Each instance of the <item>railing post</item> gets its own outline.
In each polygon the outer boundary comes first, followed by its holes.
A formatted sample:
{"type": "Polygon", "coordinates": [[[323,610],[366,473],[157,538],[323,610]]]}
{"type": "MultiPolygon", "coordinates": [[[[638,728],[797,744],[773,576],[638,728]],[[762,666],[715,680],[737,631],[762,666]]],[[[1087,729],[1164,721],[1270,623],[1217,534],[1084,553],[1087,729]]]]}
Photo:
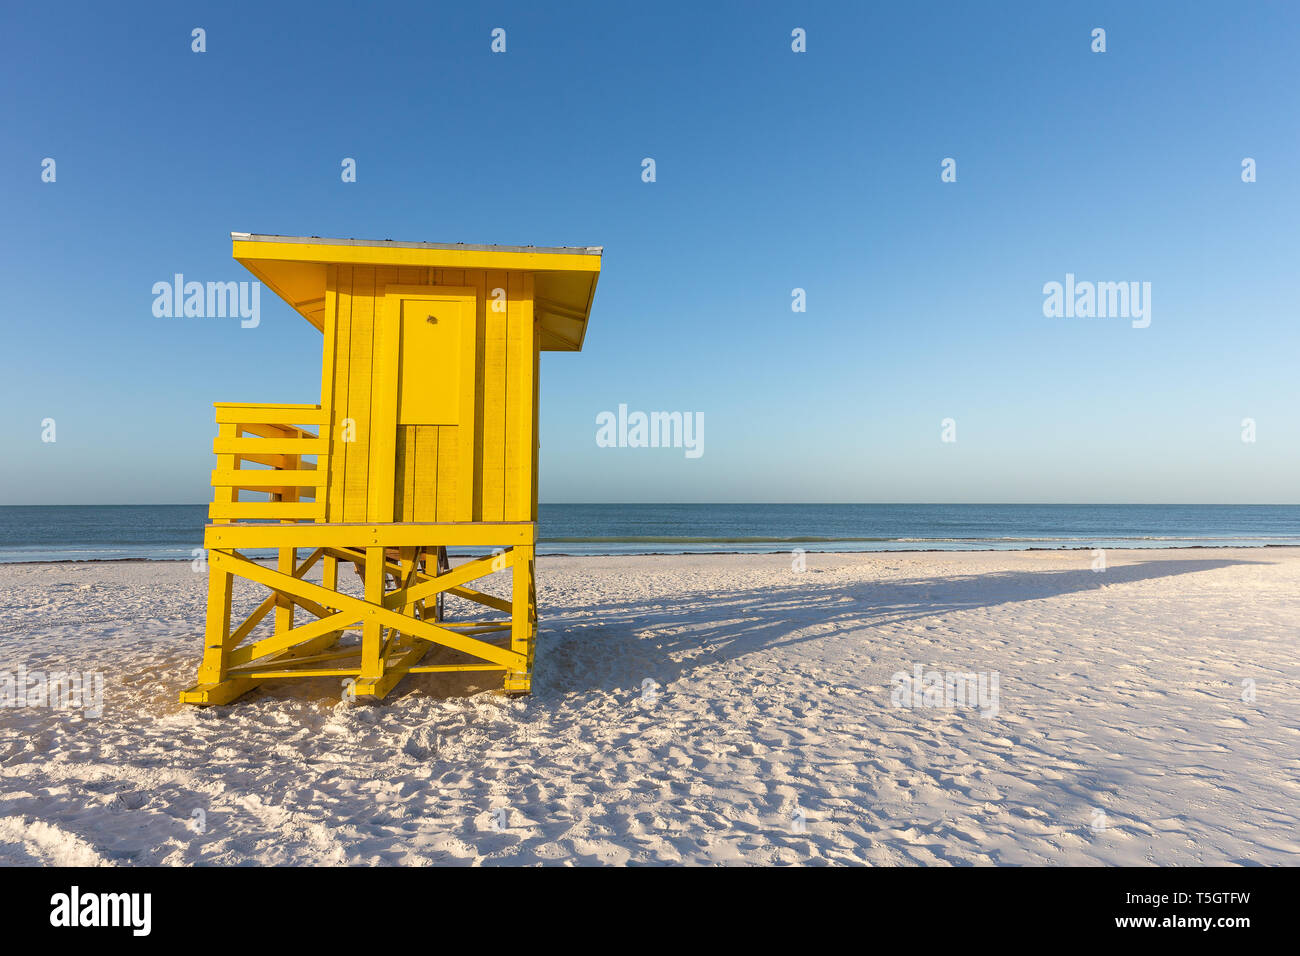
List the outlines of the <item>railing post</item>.
{"type": "Polygon", "coordinates": [[[198,675],[198,683],[217,683],[225,679],[229,649],[230,626],[233,588],[233,576],[230,572],[209,566],[209,588],[205,630],[205,649],[198,675]]]}
{"type": "MultiPolygon", "coordinates": [[[[361,666],[360,680],[376,680],[383,676],[383,661],[381,657],[383,634],[383,625],[376,619],[368,617],[363,626],[361,666]]],[[[381,605],[383,601],[385,578],[385,548],[381,546],[366,547],[364,578],[364,599],[368,604],[381,605]]]]}
{"type": "MultiPolygon", "coordinates": [[[[285,595],[277,595],[275,618],[275,633],[283,633],[292,629],[295,615],[294,603],[285,595]]],[[[278,553],[277,570],[292,575],[296,569],[297,548],[281,548],[278,553]]],[[[300,458],[295,455],[285,455],[280,457],[280,467],[287,470],[298,470],[300,458]]],[[[299,498],[298,489],[290,486],[279,496],[281,501],[298,502],[299,498]]],[[[294,521],[282,521],[281,524],[290,524],[294,521]]]]}
{"type": "Polygon", "coordinates": [[[524,670],[507,672],[504,689],[510,693],[528,693],[531,689],[531,671],[534,621],[535,617],[533,606],[534,545],[516,545],[513,549],[513,563],[511,613],[511,649],[525,657],[524,670]]]}
{"type": "MultiPolygon", "coordinates": [[[[213,501],[217,504],[231,504],[239,497],[235,488],[223,486],[214,486],[213,501]]],[[[224,423],[218,425],[218,438],[233,439],[241,436],[239,425],[224,423]]],[[[236,466],[237,457],[233,455],[217,455],[217,471],[234,470],[236,466]]],[[[212,522],[218,524],[226,524],[231,520],[226,518],[213,518],[212,522]]]]}

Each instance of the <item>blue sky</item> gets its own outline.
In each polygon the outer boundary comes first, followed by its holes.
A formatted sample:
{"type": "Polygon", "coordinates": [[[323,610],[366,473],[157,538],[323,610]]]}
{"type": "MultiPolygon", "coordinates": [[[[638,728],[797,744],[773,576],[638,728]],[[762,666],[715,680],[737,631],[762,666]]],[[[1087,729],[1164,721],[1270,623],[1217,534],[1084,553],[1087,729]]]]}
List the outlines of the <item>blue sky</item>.
{"type": "Polygon", "coordinates": [[[583,353],[542,356],[542,501],[1300,502],[1297,198],[1300,178],[1300,6],[1280,3],[1098,4],[626,4],[352,5],[322,4],[5,5],[1,33],[0,262],[0,503],[206,502],[214,401],[319,401],[320,335],[266,289],[257,330],[232,319],[155,319],[151,286],[179,272],[204,282],[252,278],[230,258],[229,232],[538,245],[604,245],[603,270],[583,353]],[[1042,286],[1071,272],[1086,280],[1151,282],[1151,327],[1116,319],[1044,318],[1042,286]],[[705,450],[597,448],[595,417],[618,407],[703,413],[705,450]],[[357,159],[357,183],[340,181],[341,158],[357,159]],[[507,53],[490,52],[492,28],[507,30],[507,53]],[[939,181],[944,157],[957,159],[957,183],[939,181]],[[807,53],[790,51],[792,28],[807,30],[807,53]],[[807,289],[807,312],[790,311],[792,288],[807,289]],[[192,28],[207,30],[207,53],[191,52],[192,28]],[[1258,182],[1241,182],[1242,158],[1256,159],[1258,182]],[[1107,52],[1090,51],[1092,28],[1106,29],[1107,52]],[[57,160],[57,182],[41,182],[42,158],[57,160]],[[641,182],[642,158],[656,159],[657,182],[641,182]],[[56,419],[57,442],[40,441],[44,418],[56,419]],[[955,419],[957,442],[941,442],[942,419],[955,419]],[[1246,417],[1256,420],[1256,442],[1240,440],[1246,417]]]}

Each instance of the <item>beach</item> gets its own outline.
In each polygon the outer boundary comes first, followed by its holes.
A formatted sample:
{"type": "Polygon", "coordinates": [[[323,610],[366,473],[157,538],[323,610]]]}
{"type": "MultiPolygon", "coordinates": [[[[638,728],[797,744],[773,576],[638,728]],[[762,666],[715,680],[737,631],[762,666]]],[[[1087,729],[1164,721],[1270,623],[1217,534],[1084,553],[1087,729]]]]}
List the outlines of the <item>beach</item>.
{"type": "MultiPolygon", "coordinates": [[[[207,577],[182,560],[0,565],[0,672],[71,671],[103,675],[102,715],[30,704],[0,709],[0,864],[188,865],[193,864],[937,864],[1192,865],[1300,863],[1300,547],[1116,550],[1091,550],[827,554],[751,554],[543,557],[538,562],[539,635],[532,696],[508,699],[493,692],[500,675],[409,676],[379,705],[341,702],[338,679],[267,683],[227,708],[182,707],[176,695],[192,683],[201,651],[207,577]],[[970,695],[953,701],[951,673],[970,695]]],[[[263,596],[249,588],[235,593],[237,619],[263,596]]]]}

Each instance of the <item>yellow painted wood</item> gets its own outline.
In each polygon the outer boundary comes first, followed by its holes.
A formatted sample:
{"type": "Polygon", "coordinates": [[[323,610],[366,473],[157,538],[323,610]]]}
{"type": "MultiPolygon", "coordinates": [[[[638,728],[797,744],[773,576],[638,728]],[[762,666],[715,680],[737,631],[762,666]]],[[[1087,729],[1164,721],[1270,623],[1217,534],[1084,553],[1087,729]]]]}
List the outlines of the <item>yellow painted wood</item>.
{"type": "MultiPolygon", "coordinates": [[[[286,485],[262,486],[252,486],[241,484],[236,484],[229,486],[238,491],[271,495],[269,499],[253,501],[240,499],[243,504],[298,504],[303,503],[314,504],[315,489],[294,487],[286,485]]],[[[287,517],[279,514],[272,515],[284,521],[293,521],[304,520],[301,514],[287,517]]],[[[316,516],[313,512],[307,517],[313,521],[316,516]]]]}
{"type": "Polygon", "coordinates": [[[255,460],[276,455],[311,455],[328,454],[329,442],[327,438],[264,438],[256,437],[226,438],[218,437],[213,440],[213,452],[218,455],[231,454],[255,460]]]}
{"type": "Polygon", "coordinates": [[[233,423],[244,424],[268,423],[301,425],[306,424],[318,425],[326,422],[325,414],[318,405],[250,404],[215,403],[217,424],[233,423]]]}
{"type": "Polygon", "coordinates": [[[600,255],[577,250],[561,253],[552,251],[538,252],[407,248],[383,244],[343,246],[306,241],[270,243],[238,238],[233,240],[233,257],[243,263],[268,261],[433,267],[449,270],[485,269],[598,273],[600,269],[600,255]]]}
{"type": "Polygon", "coordinates": [[[424,546],[433,541],[456,547],[509,547],[519,544],[533,544],[536,539],[536,524],[527,522],[486,523],[482,522],[405,522],[387,525],[356,523],[318,523],[289,526],[240,524],[210,525],[205,529],[204,546],[211,550],[274,548],[292,543],[300,547],[352,548],[373,546],[396,547],[407,545],[424,546]]]}
{"type": "MultiPolygon", "coordinates": [[[[380,658],[384,631],[383,622],[373,615],[365,620],[362,639],[361,677],[372,680],[383,677],[383,666],[380,658]]],[[[365,600],[368,605],[382,605],[384,593],[384,549],[380,547],[367,547],[364,586],[365,600]]]]}
{"type": "MultiPolygon", "coordinates": [[[[378,593],[378,600],[360,599],[301,580],[254,562],[221,552],[213,554],[214,567],[293,594],[298,602],[319,601],[342,611],[355,611],[361,619],[404,632],[415,638],[444,645],[482,659],[516,669],[522,668],[524,662],[520,655],[510,649],[474,639],[428,622],[405,616],[382,606],[382,585],[370,589],[371,596],[378,593]]],[[[383,549],[368,549],[367,585],[373,569],[382,568],[382,563],[368,553],[383,549]]],[[[378,660],[379,647],[375,642],[370,653],[374,661],[378,660]]],[[[362,669],[366,669],[365,637],[363,632],[362,669]]]]}
{"type": "MultiPolygon", "coordinates": [[[[259,673],[255,678],[242,672],[237,674],[227,669],[227,678],[216,682],[201,682],[180,693],[180,702],[203,706],[229,703],[258,684],[265,674],[259,673]]],[[[329,633],[286,650],[263,660],[259,666],[264,669],[274,664],[294,663],[301,659],[310,659],[337,641],[338,633],[329,633]]],[[[303,599],[298,599],[298,603],[311,603],[303,599]]]]}
{"type": "Polygon", "coordinates": [[[461,498],[459,490],[460,472],[460,431],[459,427],[437,426],[437,455],[436,520],[440,522],[450,522],[461,520],[461,498]]]}
{"type": "Polygon", "coordinates": [[[529,690],[536,631],[535,545],[537,516],[539,353],[547,349],[580,349],[600,268],[599,250],[496,249],[246,237],[235,240],[236,257],[322,332],[320,404],[217,403],[210,522],[204,537],[212,571],[200,680],[181,697],[196,704],[225,703],[270,677],[357,676],[356,692],[382,698],[407,673],[500,669],[511,694],[529,690]],[[235,577],[270,592],[232,632],[231,609],[235,577]],[[433,643],[485,660],[482,664],[422,665],[419,661],[433,643]],[[506,548],[506,561],[478,558],[447,569],[447,547],[506,548]],[[444,595],[475,603],[485,620],[444,620],[444,595]],[[339,563],[351,563],[362,577],[361,596],[339,574],[339,563]],[[249,560],[238,549],[275,550],[274,568],[249,560]],[[341,634],[361,631],[361,647],[334,649],[341,634]],[[511,575],[511,597],[493,595],[503,569],[511,575]],[[508,647],[490,642],[504,630],[508,647]],[[273,630],[259,630],[274,611],[273,630]],[[299,563],[300,549],[315,549],[299,563]],[[307,578],[318,567],[319,585],[307,578]]]}
{"type": "MultiPolygon", "coordinates": [[[[269,612],[280,605],[281,594],[277,592],[264,600],[255,610],[230,636],[226,644],[227,648],[233,649],[228,652],[228,662],[231,666],[254,658],[247,657],[247,649],[239,645],[249,635],[269,612]]],[[[318,548],[292,571],[293,576],[302,578],[324,554],[324,548],[318,548]]],[[[336,576],[333,584],[326,586],[335,587],[337,582],[336,576]]],[[[259,656],[271,653],[264,650],[259,656]]],[[[330,579],[326,571],[326,580],[330,579]]]]}
{"type": "Polygon", "coordinates": [[[405,520],[422,521],[437,521],[437,471],[439,426],[425,425],[407,426],[407,433],[413,440],[415,450],[413,465],[407,469],[406,491],[411,503],[410,517],[405,520]]]}
{"type": "MultiPolygon", "coordinates": [[[[230,487],[219,487],[214,490],[213,502],[209,510],[209,518],[216,523],[226,523],[231,519],[212,513],[212,508],[220,506],[229,506],[238,500],[238,494],[236,490],[230,487]]],[[[231,423],[218,423],[218,437],[215,441],[230,442],[239,441],[241,432],[238,425],[231,423]]],[[[217,458],[218,464],[218,470],[231,470],[235,468],[238,462],[233,454],[219,453],[217,458]]]]}
{"type": "MultiPolygon", "coordinates": [[[[417,602],[432,597],[438,593],[457,587],[469,581],[494,572],[501,567],[494,554],[470,560],[446,573],[431,577],[423,574],[421,584],[409,584],[386,595],[383,600],[384,606],[403,611],[417,602]]],[[[512,555],[513,549],[505,554],[512,555]]]]}
{"type": "MultiPolygon", "coordinates": [[[[274,624],[276,634],[284,634],[292,630],[294,626],[294,605],[292,600],[287,597],[277,595],[274,624]]],[[[278,549],[277,568],[280,572],[295,576],[297,560],[297,549],[292,547],[278,549]]]]}
{"type": "MultiPolygon", "coordinates": [[[[338,557],[333,554],[324,554],[322,561],[322,586],[330,590],[336,590],[338,586],[338,557]]],[[[320,549],[323,553],[324,549],[320,549]]]]}
{"type": "Polygon", "coordinates": [[[387,267],[400,275],[425,274],[424,282],[447,282],[443,275],[473,271],[514,271],[535,273],[538,277],[536,297],[544,350],[581,351],[600,269],[600,248],[546,249],[542,248],[446,246],[259,236],[233,235],[235,258],[318,329],[323,329],[326,321],[326,286],[331,265],[387,267]]]}
{"type": "MultiPolygon", "coordinates": [[[[338,266],[330,263],[326,269],[326,282],[322,320],[322,330],[321,407],[324,421],[321,426],[318,441],[323,447],[317,452],[320,470],[326,473],[325,489],[329,488],[328,465],[335,436],[334,423],[336,419],[335,411],[337,376],[338,325],[337,318],[338,294],[338,266]]],[[[325,517],[328,517],[329,507],[328,491],[321,491],[316,498],[325,505],[325,517]]]]}
{"type": "MultiPolygon", "coordinates": [[[[475,376],[472,332],[477,291],[472,288],[388,285],[383,288],[383,309],[385,328],[398,328],[400,345],[397,375],[397,442],[402,450],[396,474],[395,512],[404,520],[431,520],[438,517],[440,438],[444,425],[456,425],[461,415],[462,379],[475,376]]],[[[376,380],[389,373],[389,364],[376,362],[376,380]]],[[[382,456],[372,449],[372,468],[382,456]]],[[[391,381],[383,387],[386,395],[391,387],[391,381]]]]}
{"type": "MultiPolygon", "coordinates": [[[[246,422],[239,425],[239,431],[242,436],[260,436],[270,440],[287,438],[294,439],[313,439],[318,437],[315,433],[297,426],[278,423],[274,424],[258,422],[246,422]]],[[[270,417],[270,413],[263,413],[261,417],[270,417]]],[[[288,415],[291,410],[286,409],[282,414],[288,415]]]]}
{"type": "Polygon", "coordinates": [[[323,487],[326,483],[327,475],[324,471],[310,470],[252,469],[235,469],[231,470],[214,470],[211,475],[211,483],[214,487],[229,486],[245,488],[266,487],[323,487]]]}
{"type": "MultiPolygon", "coordinates": [[[[484,330],[483,304],[480,299],[475,307],[474,336],[464,336],[465,362],[477,370],[475,375],[463,378],[460,384],[461,398],[459,421],[456,427],[456,467],[457,501],[454,521],[480,521],[482,448],[479,431],[482,414],[482,365],[484,330]]],[[[443,283],[462,283],[466,280],[463,272],[443,269],[443,283]]]]}
{"type": "Polygon", "coordinates": [[[342,669],[295,669],[269,670],[263,670],[259,669],[246,672],[249,677],[257,681],[271,679],[326,677],[345,677],[358,675],[360,671],[356,668],[342,669]]]}
{"type": "MultiPolygon", "coordinates": [[[[294,655],[290,659],[289,655],[276,655],[273,659],[278,661],[289,660],[296,666],[311,663],[333,662],[337,664],[345,661],[352,665],[359,666],[359,649],[353,646],[339,648],[334,648],[324,652],[308,656],[294,655]]],[[[228,673],[232,678],[246,675],[250,672],[264,669],[271,665],[268,661],[259,660],[250,664],[231,667],[228,673]]]]}
{"type": "Polygon", "coordinates": [[[536,441],[536,376],[537,340],[532,303],[532,275],[512,273],[510,277],[509,298],[509,338],[508,347],[510,359],[506,385],[510,412],[504,444],[506,448],[506,498],[503,516],[504,520],[535,520],[536,511],[533,499],[534,480],[533,475],[536,441]]]}
{"type": "Polygon", "coordinates": [[[394,459],[395,485],[393,496],[393,521],[400,522],[412,519],[411,509],[412,505],[409,493],[411,477],[414,470],[415,447],[413,431],[406,426],[399,426],[395,428],[394,459]]]}
{"type": "Polygon", "coordinates": [[[538,344],[541,338],[540,324],[535,317],[533,322],[534,334],[533,370],[532,381],[533,397],[531,407],[531,435],[530,442],[532,447],[531,488],[531,505],[528,513],[535,521],[538,511],[538,484],[540,449],[540,411],[539,395],[540,389],[540,348],[538,344]]]}
{"type": "Polygon", "coordinates": [[[485,273],[483,366],[482,383],[483,406],[481,429],[482,453],[480,521],[504,521],[504,507],[506,495],[507,413],[508,307],[503,309],[495,290],[507,290],[507,272],[494,272],[485,273]]]}
{"type": "Polygon", "coordinates": [[[345,480],[347,460],[346,450],[349,443],[356,438],[350,415],[349,382],[351,355],[351,314],[353,267],[340,265],[336,267],[336,287],[334,323],[336,340],[333,379],[330,472],[328,519],[334,521],[344,521],[345,480]]]}
{"type": "Polygon", "coordinates": [[[207,706],[228,704],[257,685],[257,681],[245,678],[234,678],[212,683],[202,682],[180,693],[180,702],[200,706],[207,706]]]}
{"type": "Polygon", "coordinates": [[[209,509],[210,517],[214,519],[261,519],[265,520],[286,519],[315,519],[323,516],[323,504],[315,502],[241,502],[229,504],[218,504],[214,502],[209,509]]]}
{"type": "MultiPolygon", "coordinates": [[[[517,551],[514,563],[511,604],[511,648],[525,660],[529,662],[533,637],[533,626],[531,602],[534,546],[521,546],[517,551]]],[[[508,673],[505,685],[506,690],[513,693],[527,693],[530,689],[530,665],[508,673]]]]}
{"type": "Polygon", "coordinates": [[[475,374],[472,352],[466,347],[465,336],[472,334],[477,292],[471,288],[388,285],[384,291],[385,322],[397,330],[393,342],[398,365],[398,423],[408,425],[456,425],[460,420],[461,379],[475,374]],[[400,339],[400,355],[395,345],[400,339]]]}
{"type": "Polygon", "coordinates": [[[354,693],[359,697],[383,698],[416,664],[428,654],[430,646],[426,643],[416,645],[404,650],[387,663],[384,674],[377,678],[371,678],[361,675],[354,686],[354,693]]]}
{"type": "Polygon", "coordinates": [[[373,356],[371,370],[372,404],[367,486],[366,520],[373,522],[394,522],[394,506],[397,426],[398,422],[399,378],[402,338],[401,302],[387,295],[382,303],[376,301],[373,356]]]}
{"type": "Polygon", "coordinates": [[[329,633],[342,631],[356,616],[351,612],[338,612],[325,618],[320,618],[241,648],[236,649],[230,656],[229,665],[233,667],[250,663],[277,652],[296,646],[329,633]]]}
{"type": "Polygon", "coordinates": [[[199,670],[198,679],[199,683],[217,683],[225,678],[228,659],[233,585],[233,578],[230,573],[214,569],[209,563],[209,589],[203,660],[199,670]]]}
{"type": "Polygon", "coordinates": [[[353,427],[355,441],[345,444],[346,473],[344,485],[343,521],[366,521],[369,503],[368,478],[371,432],[371,412],[374,382],[373,374],[375,287],[374,269],[359,268],[354,271],[350,336],[350,358],[347,384],[349,399],[348,417],[353,427]]]}

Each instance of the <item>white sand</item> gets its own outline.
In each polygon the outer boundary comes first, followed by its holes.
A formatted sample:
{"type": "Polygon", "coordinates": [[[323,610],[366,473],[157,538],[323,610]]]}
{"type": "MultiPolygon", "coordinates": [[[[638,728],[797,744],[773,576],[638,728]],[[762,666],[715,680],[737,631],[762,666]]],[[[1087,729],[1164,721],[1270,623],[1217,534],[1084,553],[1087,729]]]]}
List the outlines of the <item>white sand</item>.
{"type": "Polygon", "coordinates": [[[99,719],[46,708],[0,709],[0,864],[350,863],[867,863],[1300,864],[1300,548],[1109,552],[1109,569],[1093,574],[1089,552],[809,555],[807,572],[795,574],[789,556],[543,558],[539,568],[542,623],[533,696],[512,701],[474,687],[497,677],[409,677],[382,706],[342,704],[336,680],[267,685],[231,707],[198,710],[175,703],[199,661],[205,581],[184,563],[0,566],[0,672],[19,667],[104,672],[105,712],[99,719]],[[891,706],[892,674],[919,663],[927,669],[999,674],[999,712],[891,706]],[[645,680],[658,682],[657,700],[642,699],[645,680]],[[1242,701],[1244,679],[1255,680],[1257,698],[1242,701]],[[204,833],[194,832],[195,810],[205,813],[204,833]]]}

